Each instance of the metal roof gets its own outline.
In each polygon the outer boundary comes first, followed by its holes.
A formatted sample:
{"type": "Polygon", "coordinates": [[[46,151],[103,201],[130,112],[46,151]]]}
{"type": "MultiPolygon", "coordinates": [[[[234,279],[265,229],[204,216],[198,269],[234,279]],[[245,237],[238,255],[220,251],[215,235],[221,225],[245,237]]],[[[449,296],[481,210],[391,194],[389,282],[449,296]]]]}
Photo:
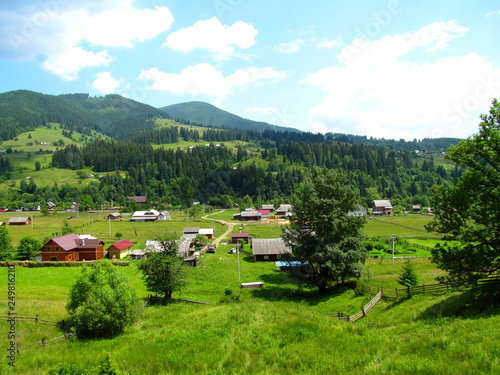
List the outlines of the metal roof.
{"type": "Polygon", "coordinates": [[[253,255],[266,255],[283,254],[287,254],[291,253],[291,247],[287,246],[282,238],[274,238],[272,239],[252,239],[252,245],[253,255]]]}

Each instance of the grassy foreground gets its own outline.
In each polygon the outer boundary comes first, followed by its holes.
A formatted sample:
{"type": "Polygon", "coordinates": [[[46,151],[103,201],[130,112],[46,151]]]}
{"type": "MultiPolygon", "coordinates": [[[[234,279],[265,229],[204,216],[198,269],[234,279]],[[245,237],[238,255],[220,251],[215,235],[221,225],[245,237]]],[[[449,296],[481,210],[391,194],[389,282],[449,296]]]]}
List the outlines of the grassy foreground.
{"type": "MultiPolygon", "coordinates": [[[[341,312],[353,315],[372,297],[355,295],[352,290],[342,287],[334,288],[327,294],[318,296],[314,291],[297,289],[272,263],[253,263],[249,255],[241,257],[241,282],[263,281],[266,287],[261,290],[239,290],[236,255],[227,254],[228,245],[220,246],[217,254],[205,254],[199,267],[188,269],[189,286],[174,297],[208,302],[208,305],[181,303],[164,306],[151,306],[144,309],[139,321],[121,336],[106,340],[64,340],[44,346],[38,345],[20,353],[13,369],[5,359],[0,364],[0,374],[47,374],[51,369],[72,368],[94,374],[109,352],[121,369],[130,374],[200,373],[205,374],[323,374],[328,373],[361,374],[490,374],[500,372],[500,318],[497,310],[488,310],[468,315],[462,311],[468,293],[458,291],[437,296],[418,296],[408,299],[380,301],[365,318],[353,323],[335,320],[333,313],[341,312]],[[233,297],[224,295],[229,288],[233,297]]],[[[30,269],[18,267],[16,271],[16,313],[20,316],[33,316],[37,314],[46,319],[60,321],[66,317],[65,305],[69,289],[80,269],[76,268],[44,268],[30,269]]],[[[25,347],[44,338],[49,339],[62,335],[59,328],[18,321],[16,329],[19,346],[25,347]]],[[[393,263],[368,260],[373,276],[369,283],[375,286],[392,287],[402,265],[403,259],[393,263]]],[[[427,259],[417,259],[416,266],[422,282],[431,283],[437,272],[427,259]]],[[[147,296],[136,266],[118,268],[127,276],[141,297],[147,296]]],[[[0,268],[1,311],[6,311],[7,268],[0,268]]],[[[7,322],[1,321],[0,332],[7,332],[7,322]]],[[[6,334],[1,341],[4,349],[9,348],[6,334]]]]}

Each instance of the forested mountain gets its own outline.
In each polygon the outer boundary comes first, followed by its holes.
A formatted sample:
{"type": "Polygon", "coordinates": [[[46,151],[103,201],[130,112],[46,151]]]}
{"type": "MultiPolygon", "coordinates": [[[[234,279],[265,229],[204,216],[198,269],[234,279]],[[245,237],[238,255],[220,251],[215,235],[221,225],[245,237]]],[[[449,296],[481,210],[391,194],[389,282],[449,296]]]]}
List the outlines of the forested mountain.
{"type": "Polygon", "coordinates": [[[182,123],[199,125],[216,128],[239,129],[261,131],[265,130],[284,131],[291,131],[300,133],[301,131],[296,129],[272,125],[265,122],[259,122],[246,119],[220,109],[210,104],[203,102],[194,101],[190,102],[176,104],[160,108],[172,117],[182,123]]]}
{"type": "Polygon", "coordinates": [[[169,118],[166,113],[155,108],[117,95],[109,95],[102,97],[91,97],[87,94],[47,95],[25,90],[19,90],[0,94],[0,139],[5,140],[11,139],[22,132],[30,131],[38,126],[45,125],[50,122],[64,124],[66,129],[78,131],[83,134],[90,135],[93,130],[104,134],[115,139],[124,139],[135,135],[140,131],[151,130],[156,126],[152,120],[156,117],[169,118]]]}
{"type": "MultiPolygon", "coordinates": [[[[183,126],[158,119],[170,117],[164,111],[115,95],[91,98],[88,94],[77,94],[54,96],[25,91],[0,94],[0,134],[5,140],[51,122],[60,123],[58,127],[49,126],[72,140],[71,145],[59,142],[42,151],[40,140],[26,136],[24,143],[0,156],[0,180],[7,181],[17,175],[19,186],[12,182],[0,192],[0,206],[20,208],[46,201],[79,202],[90,207],[99,202],[111,201],[124,206],[132,204],[126,197],[145,194],[151,201],[189,207],[194,200],[226,207],[236,202],[241,206],[257,206],[262,202],[282,203],[289,200],[307,168],[314,166],[344,169],[353,187],[359,191],[363,205],[368,206],[373,199],[390,199],[395,206],[408,207],[413,204],[428,206],[434,185],[447,185],[461,176],[462,170],[444,162],[442,154],[452,144],[458,143],[458,139],[427,139],[410,141],[378,139],[342,134],[316,134],[266,125],[259,130],[253,126],[248,129],[230,128],[224,121],[235,119],[233,124],[259,124],[227,113],[220,119],[215,119],[223,112],[205,103],[198,103],[190,109],[196,112],[195,108],[209,108],[196,122],[205,122],[203,127],[183,126]],[[39,160],[35,170],[41,173],[47,168],[67,169],[69,174],[86,175],[82,170],[90,170],[103,175],[99,180],[86,183],[45,186],[37,185],[36,175],[22,175],[26,167],[12,164],[25,154],[27,160],[46,158],[47,152],[53,156],[42,168],[39,160]],[[72,131],[87,134],[96,131],[109,136],[105,141],[96,137],[71,137],[72,131]],[[181,141],[193,143],[189,148],[163,148],[167,144],[176,144],[181,141]],[[21,147],[32,147],[33,154],[23,151],[21,147]],[[206,125],[216,123],[224,127],[214,128],[206,125]]],[[[172,112],[174,118],[180,112],[172,112]]]]}

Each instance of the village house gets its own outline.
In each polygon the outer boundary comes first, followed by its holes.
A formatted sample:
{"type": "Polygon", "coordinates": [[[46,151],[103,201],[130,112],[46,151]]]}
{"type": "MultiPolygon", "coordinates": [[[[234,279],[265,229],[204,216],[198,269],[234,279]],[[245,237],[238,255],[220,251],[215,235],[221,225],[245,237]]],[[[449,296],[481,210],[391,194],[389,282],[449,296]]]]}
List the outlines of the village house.
{"type": "Polygon", "coordinates": [[[259,212],[254,210],[248,210],[241,212],[238,214],[234,214],[233,216],[233,220],[248,221],[260,221],[263,215],[259,212]]]}
{"type": "Polygon", "coordinates": [[[254,261],[275,261],[279,260],[282,255],[289,254],[291,253],[291,248],[287,246],[282,238],[274,238],[270,239],[252,239],[252,247],[253,257],[254,261]]]}
{"type": "Polygon", "coordinates": [[[214,229],[212,228],[200,228],[199,230],[199,234],[203,235],[207,237],[207,239],[213,239],[214,237],[214,229]]]}
{"type": "Polygon", "coordinates": [[[135,211],[130,220],[131,221],[142,222],[153,221],[157,221],[160,214],[159,212],[153,209],[146,211],[135,211]]]}
{"type": "Polygon", "coordinates": [[[412,213],[415,214],[421,214],[421,206],[419,205],[412,205],[412,213]]]}
{"type": "Polygon", "coordinates": [[[130,196],[126,198],[130,200],[134,200],[135,203],[141,204],[145,204],[147,200],[147,196],[130,196]]]}
{"type": "Polygon", "coordinates": [[[48,241],[41,249],[41,261],[73,261],[94,260],[98,260],[103,258],[105,254],[104,243],[96,238],[88,235],[77,235],[72,233],[70,234],[54,238],[48,241]]]}
{"type": "Polygon", "coordinates": [[[261,210],[267,210],[271,212],[275,211],[274,210],[274,205],[270,204],[264,204],[261,206],[261,210]]]}
{"type": "Polygon", "coordinates": [[[278,216],[284,217],[288,217],[292,215],[292,210],[293,208],[291,204],[282,204],[276,211],[275,215],[278,216]]]}
{"type": "Polygon", "coordinates": [[[392,216],[393,214],[393,208],[391,203],[390,200],[373,200],[372,207],[374,217],[375,216],[392,216]]]}
{"type": "Polygon", "coordinates": [[[113,259],[122,259],[128,255],[130,254],[130,250],[133,246],[133,242],[126,240],[122,240],[115,243],[108,247],[107,251],[108,255],[108,258],[113,259]]]}
{"type": "Polygon", "coordinates": [[[10,217],[8,223],[10,225],[29,225],[31,222],[31,218],[29,217],[10,217]]]}

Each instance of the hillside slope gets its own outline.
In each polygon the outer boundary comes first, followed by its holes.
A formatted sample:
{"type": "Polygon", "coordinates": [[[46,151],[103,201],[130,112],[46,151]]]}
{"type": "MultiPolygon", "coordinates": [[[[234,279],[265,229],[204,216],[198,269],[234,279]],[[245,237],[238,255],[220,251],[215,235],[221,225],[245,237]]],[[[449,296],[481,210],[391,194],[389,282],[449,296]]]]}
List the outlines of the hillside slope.
{"type": "Polygon", "coordinates": [[[123,97],[119,95],[107,95],[103,97],[91,97],[87,94],[68,94],[55,96],[38,93],[26,90],[18,90],[0,94],[0,137],[4,140],[11,139],[22,132],[29,131],[40,125],[45,125],[49,122],[64,124],[67,129],[75,130],[81,133],[90,135],[92,130],[98,131],[113,138],[122,139],[132,136],[138,131],[153,129],[155,124],[150,120],[155,117],[169,118],[166,113],[155,108],[123,97]]]}
{"type": "Polygon", "coordinates": [[[186,122],[187,121],[193,124],[197,124],[209,127],[222,128],[229,128],[260,131],[267,130],[302,132],[297,129],[278,126],[269,124],[265,122],[259,122],[246,119],[218,108],[208,103],[195,101],[176,104],[160,108],[163,111],[167,113],[172,117],[186,122]]]}

